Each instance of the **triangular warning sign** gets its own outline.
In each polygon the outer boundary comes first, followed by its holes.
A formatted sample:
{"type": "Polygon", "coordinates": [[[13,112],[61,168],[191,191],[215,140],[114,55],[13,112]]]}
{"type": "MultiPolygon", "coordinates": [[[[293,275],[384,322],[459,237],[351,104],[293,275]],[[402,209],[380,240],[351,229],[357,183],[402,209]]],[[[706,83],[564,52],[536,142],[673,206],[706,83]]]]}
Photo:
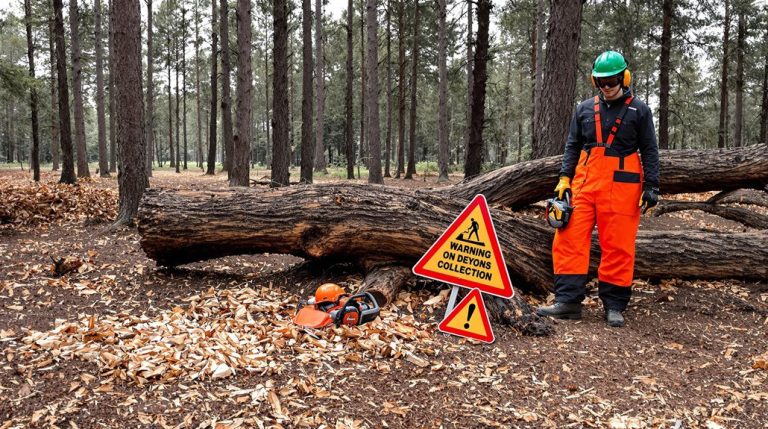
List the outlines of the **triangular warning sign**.
{"type": "Polygon", "coordinates": [[[485,197],[481,194],[476,196],[413,268],[413,274],[469,288],[477,288],[482,292],[506,298],[512,297],[513,291],[511,283],[485,197]]]}
{"type": "Polygon", "coordinates": [[[439,331],[488,343],[492,343],[495,339],[488,317],[480,291],[477,289],[473,289],[451,312],[439,325],[439,331]]]}

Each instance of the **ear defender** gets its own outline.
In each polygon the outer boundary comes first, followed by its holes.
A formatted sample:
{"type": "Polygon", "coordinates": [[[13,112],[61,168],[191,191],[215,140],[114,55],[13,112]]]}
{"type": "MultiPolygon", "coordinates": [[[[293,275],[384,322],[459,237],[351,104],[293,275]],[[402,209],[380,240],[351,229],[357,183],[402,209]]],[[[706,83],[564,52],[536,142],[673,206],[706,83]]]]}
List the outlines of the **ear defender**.
{"type": "Polygon", "coordinates": [[[631,73],[629,69],[625,69],[623,75],[623,81],[622,86],[626,88],[629,88],[632,80],[631,73]]]}

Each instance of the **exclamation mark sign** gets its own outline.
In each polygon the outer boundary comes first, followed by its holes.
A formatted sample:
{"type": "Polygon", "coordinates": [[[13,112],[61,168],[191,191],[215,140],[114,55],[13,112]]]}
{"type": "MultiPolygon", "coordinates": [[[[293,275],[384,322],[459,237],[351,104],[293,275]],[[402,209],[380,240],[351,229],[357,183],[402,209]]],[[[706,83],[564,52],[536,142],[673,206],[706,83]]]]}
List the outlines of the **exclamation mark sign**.
{"type": "Polygon", "coordinates": [[[467,319],[467,323],[463,324],[465,329],[469,329],[470,328],[470,324],[469,322],[475,310],[476,306],[473,302],[472,304],[469,304],[468,311],[467,319]]]}

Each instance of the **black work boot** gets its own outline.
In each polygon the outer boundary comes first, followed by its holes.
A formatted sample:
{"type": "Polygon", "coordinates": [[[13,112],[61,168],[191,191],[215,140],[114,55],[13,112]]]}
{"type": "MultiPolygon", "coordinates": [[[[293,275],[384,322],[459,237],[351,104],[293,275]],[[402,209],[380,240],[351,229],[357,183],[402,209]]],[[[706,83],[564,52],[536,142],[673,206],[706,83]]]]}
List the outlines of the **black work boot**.
{"type": "Polygon", "coordinates": [[[606,320],[609,326],[614,327],[623,327],[625,323],[623,315],[621,311],[612,309],[607,309],[605,316],[606,320]]]}
{"type": "Polygon", "coordinates": [[[549,306],[539,307],[537,310],[537,315],[542,316],[548,316],[559,319],[580,320],[582,315],[582,303],[568,303],[556,302],[549,306]]]}

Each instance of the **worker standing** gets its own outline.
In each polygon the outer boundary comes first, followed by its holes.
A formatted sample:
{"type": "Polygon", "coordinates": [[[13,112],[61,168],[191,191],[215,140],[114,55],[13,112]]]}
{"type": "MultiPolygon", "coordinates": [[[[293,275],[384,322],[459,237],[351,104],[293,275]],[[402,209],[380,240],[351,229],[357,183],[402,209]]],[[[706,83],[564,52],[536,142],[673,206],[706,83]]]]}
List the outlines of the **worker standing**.
{"type": "Polygon", "coordinates": [[[652,114],[648,106],[633,96],[631,89],[631,75],[624,57],[616,51],[608,51],[599,55],[593,64],[592,83],[600,91],[598,95],[579,104],[571,121],[558,184],[555,190],[556,198],[561,200],[568,196],[573,207],[566,224],[556,230],[553,246],[553,259],[555,279],[555,304],[537,309],[539,315],[565,319],[580,319],[588,278],[590,248],[593,229],[597,225],[601,256],[598,272],[598,292],[604,305],[606,321],[612,327],[624,326],[623,313],[630,299],[635,257],[635,241],[641,214],[657,204],[659,191],[659,158],[652,114]]]}

